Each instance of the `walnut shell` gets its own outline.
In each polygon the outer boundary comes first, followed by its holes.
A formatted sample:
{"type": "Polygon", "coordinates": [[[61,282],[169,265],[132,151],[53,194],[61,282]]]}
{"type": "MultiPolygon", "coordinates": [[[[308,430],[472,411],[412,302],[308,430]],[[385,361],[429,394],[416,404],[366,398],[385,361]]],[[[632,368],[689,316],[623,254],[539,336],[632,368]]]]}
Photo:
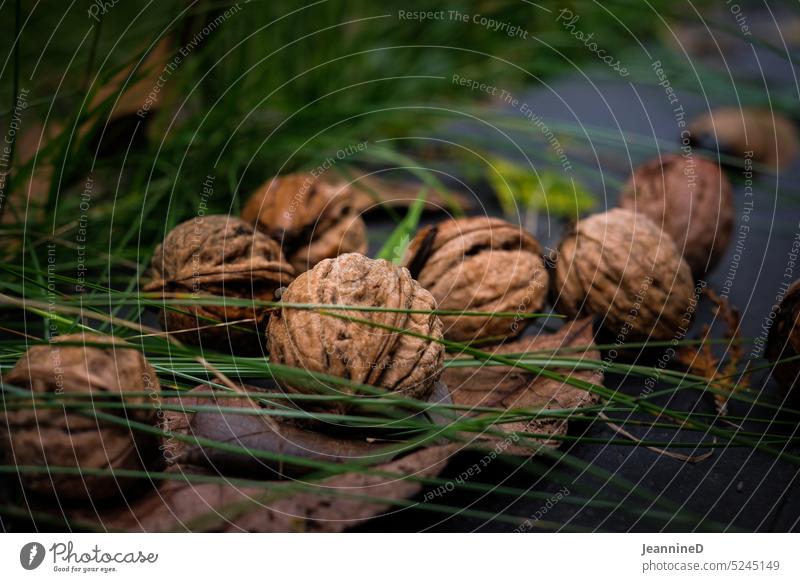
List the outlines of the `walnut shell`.
{"type": "Polygon", "coordinates": [[[366,227],[353,203],[353,194],[345,184],[325,181],[306,173],[298,173],[272,178],[250,197],[242,212],[242,218],[278,242],[289,261],[298,273],[308,270],[322,260],[351,252],[365,253],[367,249],[366,227]]]}
{"type": "MultiPolygon", "coordinates": [[[[152,466],[158,455],[158,443],[155,437],[144,432],[78,413],[75,408],[46,408],[33,406],[5,411],[0,424],[3,445],[8,448],[8,459],[17,466],[64,467],[77,467],[84,469],[140,470],[152,466]]],[[[28,388],[35,394],[105,392],[117,394],[148,391],[148,395],[126,397],[123,402],[130,404],[159,403],[160,386],[156,373],[139,352],[111,337],[97,334],[74,334],[56,338],[52,344],[35,346],[28,350],[5,376],[4,381],[17,387],[28,388]],[[116,346],[58,345],[62,342],[120,344],[116,346]]],[[[93,499],[98,500],[118,495],[136,482],[113,476],[83,476],[55,473],[20,473],[23,485],[28,489],[40,494],[54,494],[65,500],[93,499]]],[[[155,406],[151,409],[132,409],[121,411],[98,409],[133,421],[156,426],[159,414],[155,406]]]]}
{"type": "MultiPolygon", "coordinates": [[[[254,231],[252,227],[239,218],[223,215],[212,215],[189,220],[174,228],[156,249],[151,262],[151,281],[144,290],[168,293],[190,293],[197,296],[213,295],[231,298],[273,301],[277,289],[290,283],[294,275],[292,267],[286,263],[278,244],[266,235],[254,231]]],[[[212,305],[188,305],[175,307],[181,311],[166,309],[162,310],[162,323],[165,330],[173,334],[181,341],[227,351],[246,353],[261,353],[261,334],[270,310],[260,306],[212,305]]]]}
{"type": "Polygon", "coordinates": [[[773,167],[775,170],[790,165],[797,155],[798,147],[798,136],[793,122],[777,112],[766,109],[741,109],[733,107],[722,107],[695,118],[689,123],[690,141],[693,146],[742,158],[752,155],[754,161],[773,167]]]}
{"type": "Polygon", "coordinates": [[[672,239],[647,218],[624,209],[614,209],[579,221],[561,242],[555,270],[554,285],[555,306],[558,311],[569,316],[592,315],[602,318],[601,325],[616,334],[621,342],[651,339],[670,339],[691,323],[696,295],[690,268],[682,258],[672,239]]]}
{"type": "MultiPolygon", "coordinates": [[[[766,358],[772,363],[800,355],[800,280],[795,280],[780,303],[774,310],[772,315],[773,321],[769,331],[765,353],[766,358]]],[[[774,365],[772,375],[783,388],[789,392],[790,398],[793,402],[798,402],[798,394],[797,387],[800,374],[800,361],[791,361],[774,365]]]]}
{"type": "MultiPolygon", "coordinates": [[[[372,385],[420,399],[427,399],[443,370],[444,346],[439,342],[343,319],[308,309],[282,308],[273,314],[268,325],[268,343],[272,361],[317,372],[331,374],[360,383],[372,385]]],[[[436,308],[434,297],[414,280],[407,270],[383,260],[374,260],[358,254],[351,253],[322,261],[311,270],[300,275],[283,294],[282,301],[288,303],[353,305],[429,311],[436,308]]],[[[353,317],[398,329],[405,329],[436,339],[442,339],[442,322],[435,314],[376,311],[336,311],[338,315],[353,317]]],[[[280,382],[288,391],[318,393],[313,386],[302,386],[280,382]]],[[[350,407],[343,403],[329,403],[333,411],[344,412],[350,407]]]]}
{"type": "MultiPolygon", "coordinates": [[[[549,279],[541,254],[541,247],[535,238],[517,226],[496,218],[472,217],[445,221],[422,229],[412,241],[403,262],[421,285],[432,293],[440,309],[467,311],[498,311],[526,313],[538,310],[544,305],[548,291],[549,279]]],[[[524,328],[528,320],[524,318],[461,316],[442,316],[446,338],[458,341],[468,341],[491,337],[501,338],[516,335],[524,328]]]]}
{"type": "Polygon", "coordinates": [[[717,164],[697,156],[687,158],[676,154],[670,154],[652,160],[638,167],[620,193],[619,206],[645,215],[671,236],[695,275],[701,276],[713,268],[724,253],[729,243],[734,223],[734,206],[731,184],[717,164]]]}

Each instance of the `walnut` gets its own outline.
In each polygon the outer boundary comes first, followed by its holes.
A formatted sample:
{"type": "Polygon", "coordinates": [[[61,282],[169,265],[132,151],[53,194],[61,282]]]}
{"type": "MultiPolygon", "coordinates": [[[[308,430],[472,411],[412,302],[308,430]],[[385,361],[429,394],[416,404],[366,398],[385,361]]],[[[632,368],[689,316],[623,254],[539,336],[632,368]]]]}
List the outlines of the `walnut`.
{"type": "Polygon", "coordinates": [[[730,240],[734,219],[734,206],[731,185],[717,164],[697,156],[687,157],[671,154],[650,161],[638,167],[621,192],[619,206],[645,215],[671,236],[695,275],[701,276],[714,267],[724,253],[730,240]]]}
{"type": "MultiPolygon", "coordinates": [[[[431,340],[337,317],[314,310],[291,308],[282,308],[273,314],[268,325],[268,343],[272,360],[279,363],[346,378],[354,382],[372,385],[419,399],[425,399],[430,395],[443,369],[444,347],[439,341],[442,337],[442,323],[435,314],[381,311],[335,311],[335,315],[362,319],[381,325],[425,335],[431,340]]],[[[430,311],[436,308],[434,298],[413,279],[407,270],[383,260],[373,260],[359,254],[352,253],[321,261],[311,270],[300,275],[283,294],[282,301],[288,303],[350,305],[421,311],[430,311]]],[[[283,382],[284,387],[290,391],[320,393],[312,386],[301,386],[283,382]]],[[[329,403],[335,412],[345,412],[349,407],[344,403],[329,403]]]]}
{"type": "Polygon", "coordinates": [[[704,149],[741,158],[751,155],[754,161],[777,169],[790,165],[796,156],[798,149],[798,139],[797,132],[792,121],[774,111],[766,109],[743,109],[732,107],[717,108],[692,120],[689,125],[691,144],[704,149]]]}
{"type": "MultiPolygon", "coordinates": [[[[497,218],[473,217],[451,220],[422,229],[412,241],[403,262],[421,285],[432,293],[440,309],[447,310],[527,313],[541,309],[546,299],[549,283],[539,244],[535,238],[520,228],[497,218]]],[[[526,318],[465,316],[442,316],[446,338],[458,341],[471,341],[481,338],[514,336],[521,331],[527,322],[526,318]]]]}
{"type": "Polygon", "coordinates": [[[602,326],[616,334],[621,342],[651,339],[669,339],[688,327],[692,317],[696,296],[690,268],[682,258],[672,239],[647,218],[624,209],[614,209],[579,221],[560,243],[554,278],[556,310],[569,316],[592,315],[600,317],[602,326]]]}
{"type": "MultiPolygon", "coordinates": [[[[780,360],[785,360],[800,355],[800,280],[795,280],[780,303],[774,310],[772,315],[773,321],[768,335],[765,356],[773,365],[780,360]]],[[[779,384],[789,392],[790,400],[794,403],[799,401],[797,388],[800,375],[800,361],[795,360],[774,365],[772,374],[779,384]]]]}
{"type": "Polygon", "coordinates": [[[353,204],[353,194],[345,184],[317,179],[310,174],[298,173],[273,178],[250,197],[242,212],[242,217],[279,243],[289,261],[298,273],[309,269],[325,258],[332,258],[344,253],[352,252],[365,253],[367,249],[366,227],[353,204]]]}
{"type": "MultiPolygon", "coordinates": [[[[16,466],[63,467],[76,467],[85,469],[140,470],[152,465],[158,454],[157,439],[152,435],[95,417],[91,413],[92,400],[84,399],[90,410],[87,415],[82,415],[74,408],[48,408],[34,406],[6,410],[0,423],[3,445],[8,447],[8,457],[16,466]]],[[[143,392],[149,394],[126,397],[123,402],[130,404],[154,404],[153,408],[120,411],[101,409],[97,412],[113,413],[132,421],[153,425],[157,424],[160,386],[155,372],[139,352],[111,337],[97,334],[75,334],[59,337],[50,345],[33,346],[4,377],[4,382],[18,387],[30,389],[34,394],[75,394],[93,392],[120,394],[127,392],[143,392]],[[63,341],[82,345],[60,345],[63,341]],[[91,346],[85,343],[116,345],[91,346]]],[[[134,482],[110,475],[106,476],[53,473],[20,473],[23,485],[29,490],[42,494],[54,494],[65,500],[91,499],[96,500],[112,497],[129,488],[134,482]]]]}
{"type": "MultiPolygon", "coordinates": [[[[174,228],[156,249],[151,262],[151,281],[144,290],[168,293],[190,293],[194,296],[213,295],[229,298],[274,301],[276,290],[286,285],[293,279],[294,271],[286,262],[277,243],[266,235],[259,233],[239,218],[222,215],[213,215],[189,220],[174,228]]],[[[166,331],[176,335],[178,340],[222,350],[257,354],[261,352],[260,338],[270,310],[254,304],[249,306],[225,305],[188,305],[162,310],[162,323],[166,331]]]]}

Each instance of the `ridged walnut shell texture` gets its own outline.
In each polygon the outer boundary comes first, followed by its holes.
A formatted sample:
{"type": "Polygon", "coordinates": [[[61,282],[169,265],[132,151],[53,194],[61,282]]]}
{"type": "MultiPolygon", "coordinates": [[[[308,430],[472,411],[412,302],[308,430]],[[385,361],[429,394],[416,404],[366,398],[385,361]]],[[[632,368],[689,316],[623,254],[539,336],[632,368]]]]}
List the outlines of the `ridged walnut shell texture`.
{"type": "Polygon", "coordinates": [[[690,139],[694,146],[744,159],[752,152],[753,161],[770,166],[776,171],[791,164],[796,157],[798,150],[798,138],[797,131],[792,121],[774,111],[763,109],[726,107],[717,109],[693,119],[689,125],[690,139]]]}
{"type": "MultiPolygon", "coordinates": [[[[800,355],[800,280],[796,280],[791,286],[774,312],[773,322],[768,335],[765,356],[772,363],[800,355]]],[[[800,362],[792,361],[774,365],[772,374],[779,384],[789,392],[793,403],[800,401],[799,393],[797,387],[800,382],[800,362]]]]}
{"type": "Polygon", "coordinates": [[[289,261],[298,273],[308,270],[322,260],[350,252],[367,253],[366,227],[355,206],[352,191],[343,183],[333,183],[318,179],[307,173],[298,173],[273,178],[250,197],[242,212],[243,219],[278,242],[289,261]]]}
{"type": "MultiPolygon", "coordinates": [[[[422,229],[412,241],[403,262],[421,285],[432,293],[440,309],[446,310],[529,313],[540,309],[545,303],[549,286],[548,274],[541,256],[541,248],[536,239],[520,228],[499,219],[484,216],[450,220],[422,229]]],[[[520,333],[528,320],[523,318],[464,316],[442,316],[446,338],[458,341],[468,341],[492,337],[500,339],[520,333]]]]}
{"type": "Polygon", "coordinates": [[[560,244],[554,279],[554,293],[557,311],[569,316],[590,315],[599,316],[603,327],[616,334],[624,342],[651,339],[656,340],[669,339],[690,323],[695,296],[694,283],[689,266],[681,257],[672,239],[647,218],[624,209],[614,209],[605,213],[591,216],[578,222],[560,244]]]}
{"type": "MultiPolygon", "coordinates": [[[[3,448],[7,450],[7,461],[18,466],[63,467],[78,467],[85,469],[139,470],[151,467],[158,456],[158,443],[154,436],[121,425],[79,414],[72,409],[32,407],[6,411],[0,424],[3,448]]],[[[75,334],[58,337],[52,344],[35,346],[28,350],[4,378],[5,383],[29,389],[35,394],[106,392],[116,394],[128,392],[145,392],[149,395],[126,397],[124,401],[130,404],[158,403],[160,388],[156,373],[139,352],[127,346],[58,345],[62,342],[108,344],[120,342],[110,336],[75,334]]],[[[55,495],[64,500],[99,500],[116,496],[137,482],[109,476],[83,476],[54,473],[50,474],[20,473],[25,488],[40,494],[55,495]]],[[[156,426],[158,414],[156,407],[150,409],[131,409],[114,413],[129,420],[156,426]]]]}
{"type": "Polygon", "coordinates": [[[717,164],[697,156],[687,157],[671,154],[650,161],[638,167],[621,192],[619,202],[619,207],[644,214],[671,236],[695,275],[701,276],[713,268],[724,253],[730,241],[734,219],[734,207],[731,185],[717,164]]]}
{"type": "MultiPolygon", "coordinates": [[[[283,308],[273,313],[268,325],[268,342],[271,359],[276,362],[320,373],[332,374],[359,383],[372,385],[420,399],[426,399],[431,393],[443,369],[444,348],[441,343],[357,322],[350,321],[306,309],[283,308]]],[[[312,269],[300,275],[283,294],[282,301],[288,303],[332,304],[429,311],[437,308],[434,298],[413,279],[407,270],[383,260],[373,260],[359,254],[351,253],[324,260],[312,269]]],[[[442,339],[442,323],[436,315],[424,313],[361,311],[342,311],[336,314],[362,319],[397,329],[404,329],[436,339],[442,339]]],[[[320,393],[312,387],[296,386],[284,383],[286,389],[297,392],[320,393]]],[[[333,411],[344,412],[349,408],[344,404],[330,404],[333,411]]]]}
{"type": "MultiPolygon", "coordinates": [[[[285,260],[277,243],[238,218],[225,215],[212,215],[189,220],[174,228],[156,249],[151,264],[151,282],[144,287],[146,291],[159,291],[163,293],[192,293],[197,296],[208,295],[223,296],[227,298],[273,301],[278,288],[288,285],[294,279],[294,270],[285,260]]],[[[214,305],[174,306],[182,312],[166,309],[162,311],[162,323],[166,331],[173,333],[178,340],[220,350],[256,354],[262,351],[260,339],[270,310],[258,306],[214,305]],[[232,325],[216,325],[216,323],[234,323],[242,320],[256,320],[232,325]]]]}

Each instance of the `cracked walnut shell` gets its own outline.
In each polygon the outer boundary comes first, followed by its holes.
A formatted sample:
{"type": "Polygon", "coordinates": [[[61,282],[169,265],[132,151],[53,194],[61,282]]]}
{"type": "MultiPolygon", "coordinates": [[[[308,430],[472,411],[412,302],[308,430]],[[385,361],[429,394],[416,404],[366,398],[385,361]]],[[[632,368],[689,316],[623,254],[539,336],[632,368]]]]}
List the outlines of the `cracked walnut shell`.
{"type": "Polygon", "coordinates": [[[644,214],[671,236],[695,275],[701,276],[713,268],[724,253],[729,243],[734,223],[734,207],[731,185],[717,164],[696,155],[688,158],[675,154],[670,154],[650,161],[638,167],[620,193],[619,207],[644,214]]]}
{"type": "Polygon", "coordinates": [[[316,178],[309,173],[297,173],[273,178],[250,197],[242,212],[243,219],[278,242],[288,260],[298,273],[311,268],[322,260],[351,252],[365,253],[367,249],[366,227],[354,204],[352,191],[343,183],[335,183],[316,178]]]}
{"type": "MultiPolygon", "coordinates": [[[[156,249],[151,262],[151,281],[144,290],[168,293],[189,293],[194,296],[213,295],[227,298],[273,301],[277,289],[290,283],[295,271],[287,264],[277,243],[267,236],[256,231],[241,219],[225,215],[211,215],[186,221],[173,229],[156,249]]],[[[269,309],[254,305],[205,305],[191,304],[161,311],[163,328],[181,341],[222,350],[256,354],[261,352],[260,338],[269,313],[269,309]]]]}
{"type": "MultiPolygon", "coordinates": [[[[332,315],[313,310],[284,307],[274,313],[268,324],[268,342],[271,359],[275,362],[319,373],[329,374],[425,400],[431,393],[443,369],[444,347],[437,339],[442,339],[442,323],[435,314],[385,311],[336,310],[332,315]],[[382,327],[343,319],[335,315],[368,320],[382,327]],[[411,331],[427,338],[392,331],[386,327],[411,331]]],[[[349,253],[336,258],[323,260],[311,270],[300,275],[283,294],[282,301],[287,303],[347,305],[425,311],[437,309],[434,298],[413,279],[407,270],[383,260],[373,260],[359,254],[349,253]]],[[[319,393],[314,387],[282,383],[289,391],[319,393]]],[[[335,412],[345,412],[350,407],[345,403],[330,403],[335,412]]]]}
{"type": "MultiPolygon", "coordinates": [[[[25,408],[5,410],[0,424],[3,446],[8,449],[8,460],[18,466],[71,467],[83,469],[142,470],[152,466],[158,450],[158,443],[153,435],[93,416],[91,411],[84,416],[74,408],[48,408],[31,404],[25,408]]],[[[155,372],[140,352],[114,338],[97,334],[74,334],[56,338],[50,345],[37,345],[28,350],[4,378],[5,382],[41,395],[99,392],[122,395],[126,392],[143,392],[149,394],[126,397],[123,401],[128,404],[154,403],[153,408],[118,411],[97,410],[100,412],[112,412],[131,421],[156,426],[158,418],[159,383],[155,372]],[[76,345],[58,345],[68,341],[76,345]]],[[[62,500],[101,499],[112,497],[131,487],[136,482],[111,475],[78,475],[54,472],[34,473],[21,473],[20,477],[25,488],[40,494],[55,495],[62,500]]],[[[91,408],[92,400],[86,399],[87,406],[91,408]]]]}
{"type": "MultiPolygon", "coordinates": [[[[486,217],[471,217],[445,221],[421,230],[409,245],[404,261],[411,273],[434,297],[441,310],[530,313],[541,309],[547,297],[549,283],[539,244],[535,238],[519,227],[499,219],[486,217]]],[[[442,316],[446,338],[458,341],[469,341],[488,337],[502,338],[515,335],[521,332],[528,320],[522,317],[472,316],[442,316]]]]}
{"type": "Polygon", "coordinates": [[[599,317],[602,326],[617,335],[621,342],[652,339],[656,340],[671,339],[691,323],[696,299],[695,287],[689,266],[682,258],[672,239],[647,218],[624,209],[614,209],[579,221],[561,242],[554,275],[554,293],[557,311],[569,316],[592,315],[599,317]]]}

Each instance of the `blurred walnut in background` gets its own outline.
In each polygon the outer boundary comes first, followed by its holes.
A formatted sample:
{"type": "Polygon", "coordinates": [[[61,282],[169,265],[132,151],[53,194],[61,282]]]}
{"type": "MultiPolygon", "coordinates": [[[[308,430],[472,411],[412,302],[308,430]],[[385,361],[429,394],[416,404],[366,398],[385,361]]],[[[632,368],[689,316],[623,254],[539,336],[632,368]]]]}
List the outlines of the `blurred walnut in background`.
{"type": "Polygon", "coordinates": [[[619,206],[637,213],[643,213],[672,237],[683,257],[697,276],[701,276],[713,268],[724,253],[730,241],[734,219],[734,207],[731,185],[717,164],[698,156],[686,157],[675,154],[668,154],[650,161],[638,167],[620,193],[619,206]]]}
{"type": "Polygon", "coordinates": [[[298,273],[308,270],[322,260],[350,252],[367,253],[366,226],[356,210],[351,189],[345,183],[334,183],[314,178],[311,174],[298,173],[273,178],[260,188],[247,202],[242,212],[243,219],[279,243],[287,259],[298,273]]]}
{"type": "Polygon", "coordinates": [[[756,162],[772,167],[776,171],[790,165],[796,157],[798,150],[798,136],[794,123],[789,119],[778,112],[767,109],[727,107],[721,107],[695,118],[690,122],[689,127],[692,145],[701,148],[742,159],[750,157],[756,162]]]}

